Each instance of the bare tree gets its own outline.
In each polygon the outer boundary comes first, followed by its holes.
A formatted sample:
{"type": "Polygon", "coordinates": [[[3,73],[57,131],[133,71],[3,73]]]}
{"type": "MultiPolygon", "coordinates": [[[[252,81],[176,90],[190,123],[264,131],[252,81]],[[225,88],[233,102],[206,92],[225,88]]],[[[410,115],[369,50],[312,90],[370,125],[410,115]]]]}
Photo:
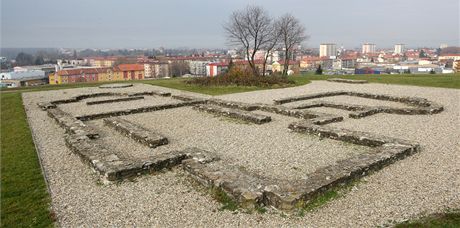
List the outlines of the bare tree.
{"type": "Polygon", "coordinates": [[[263,47],[262,47],[266,52],[264,58],[263,66],[262,75],[265,75],[266,71],[266,66],[269,58],[273,49],[279,44],[280,36],[281,35],[280,31],[277,27],[277,23],[275,22],[273,22],[271,27],[271,31],[267,41],[263,47]]]}
{"type": "Polygon", "coordinates": [[[261,48],[265,46],[270,39],[272,31],[272,20],[267,11],[265,11],[262,7],[256,6],[248,6],[246,9],[233,12],[230,17],[228,22],[224,26],[229,41],[232,45],[236,45],[242,47],[248,59],[249,64],[255,76],[260,74],[255,64],[255,55],[257,51],[261,50],[261,48]]]}
{"type": "Polygon", "coordinates": [[[276,25],[280,30],[280,40],[285,51],[284,60],[284,64],[283,75],[287,75],[289,64],[289,60],[291,56],[294,47],[300,44],[308,38],[306,34],[306,29],[297,18],[290,14],[286,14],[277,21],[276,25]]]}

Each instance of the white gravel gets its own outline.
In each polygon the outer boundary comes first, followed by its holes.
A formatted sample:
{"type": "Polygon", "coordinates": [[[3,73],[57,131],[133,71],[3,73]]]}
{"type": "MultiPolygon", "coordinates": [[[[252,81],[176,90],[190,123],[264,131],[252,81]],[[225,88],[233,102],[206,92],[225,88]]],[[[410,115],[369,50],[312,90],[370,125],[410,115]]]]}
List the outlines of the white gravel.
{"type": "MultiPolygon", "coordinates": [[[[328,91],[343,90],[427,98],[444,106],[446,110],[436,115],[403,115],[379,114],[361,119],[347,119],[341,123],[333,123],[334,126],[366,131],[415,141],[421,144],[422,152],[387,167],[366,178],[348,194],[303,217],[284,217],[275,211],[263,215],[218,211],[220,205],[207,194],[188,183],[182,171],[175,170],[155,175],[142,176],[133,182],[126,181],[117,185],[102,186],[98,183],[97,178],[85,164],[64,145],[63,130],[50,118],[36,106],[36,102],[62,98],[71,94],[101,91],[97,88],[25,93],[23,98],[30,124],[36,137],[45,170],[49,179],[53,207],[61,226],[159,226],[163,227],[192,226],[285,226],[336,227],[373,227],[430,213],[441,212],[448,208],[460,208],[460,132],[458,128],[460,124],[460,90],[376,84],[366,84],[360,85],[316,81],[300,87],[226,95],[218,98],[238,101],[272,103],[273,99],[328,91]]],[[[210,149],[222,149],[221,156],[225,154],[237,164],[239,158],[232,155],[242,155],[250,149],[253,156],[271,152],[245,147],[250,139],[256,140],[253,132],[271,138],[265,142],[276,148],[282,145],[292,154],[297,146],[307,146],[311,144],[317,149],[326,148],[335,143],[326,142],[323,146],[321,141],[287,132],[286,118],[278,118],[273,113],[274,123],[259,125],[247,125],[220,120],[207,114],[181,108],[176,110],[140,114],[123,117],[131,120],[149,122],[143,116],[151,118],[165,117],[164,122],[146,123],[149,128],[162,130],[176,144],[197,144],[196,135],[214,135],[209,139],[210,149]],[[248,138],[233,144],[229,142],[242,132],[248,132],[248,138]],[[289,134],[295,149],[287,147],[291,142],[277,142],[272,139],[281,138],[285,139],[289,134]],[[182,139],[168,135],[174,131],[183,134],[182,139]],[[169,121],[175,125],[168,130],[165,125],[169,121]],[[190,123],[186,119],[201,116],[190,123]],[[293,140],[297,137],[304,137],[305,141],[293,140]],[[270,126],[276,130],[265,130],[270,126]]],[[[170,91],[163,88],[145,85],[136,85],[129,88],[116,90],[137,91],[147,89],[170,91]]],[[[278,165],[274,162],[265,165],[278,165]]],[[[249,166],[256,170],[258,166],[249,166]]]]}

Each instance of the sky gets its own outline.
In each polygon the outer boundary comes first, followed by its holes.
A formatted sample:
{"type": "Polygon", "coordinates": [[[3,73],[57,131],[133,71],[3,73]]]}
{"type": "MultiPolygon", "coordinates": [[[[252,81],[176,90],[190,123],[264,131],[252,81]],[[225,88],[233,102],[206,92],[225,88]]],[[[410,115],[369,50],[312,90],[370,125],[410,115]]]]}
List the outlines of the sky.
{"type": "Polygon", "coordinates": [[[460,15],[460,0],[247,0],[74,0],[1,0],[1,26],[0,47],[5,48],[24,48],[28,47],[45,48],[176,48],[184,47],[193,48],[229,48],[222,25],[226,22],[233,11],[243,9],[248,5],[259,5],[266,9],[274,18],[290,12],[303,23],[310,38],[302,46],[316,48],[321,43],[332,42],[349,49],[358,47],[365,42],[375,43],[378,48],[392,47],[395,43],[403,43],[410,47],[437,47],[444,43],[453,46],[460,46],[460,15]]]}

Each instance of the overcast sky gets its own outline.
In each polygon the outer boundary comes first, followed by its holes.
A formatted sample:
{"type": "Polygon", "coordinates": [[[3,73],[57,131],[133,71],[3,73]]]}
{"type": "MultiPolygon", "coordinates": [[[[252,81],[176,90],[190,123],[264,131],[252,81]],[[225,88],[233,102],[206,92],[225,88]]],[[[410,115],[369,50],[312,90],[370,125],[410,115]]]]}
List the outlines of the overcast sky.
{"type": "Polygon", "coordinates": [[[442,43],[459,46],[459,14],[460,8],[458,0],[259,0],[246,1],[242,0],[72,0],[1,0],[1,47],[53,47],[76,48],[157,48],[162,46],[168,48],[182,47],[197,48],[228,48],[222,26],[232,11],[244,8],[248,4],[263,6],[274,17],[287,13],[292,13],[304,23],[311,38],[306,43],[306,47],[315,47],[324,42],[333,42],[348,48],[359,47],[362,42],[371,42],[377,44],[377,47],[390,47],[396,43],[404,43],[411,47],[429,46],[437,47],[442,43]]]}

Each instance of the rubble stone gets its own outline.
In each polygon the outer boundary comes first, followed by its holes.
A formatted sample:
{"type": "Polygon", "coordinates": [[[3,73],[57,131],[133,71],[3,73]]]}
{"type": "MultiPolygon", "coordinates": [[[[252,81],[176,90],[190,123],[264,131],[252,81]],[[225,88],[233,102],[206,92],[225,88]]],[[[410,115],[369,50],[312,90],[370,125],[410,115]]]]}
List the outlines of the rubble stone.
{"type": "Polygon", "coordinates": [[[331,79],[327,79],[327,81],[332,82],[346,83],[355,84],[364,84],[369,82],[366,80],[356,80],[350,79],[334,78],[329,78],[331,79]]]}
{"type": "Polygon", "coordinates": [[[245,121],[257,124],[261,124],[266,123],[271,121],[271,117],[269,116],[253,113],[246,111],[236,109],[228,108],[224,108],[219,106],[213,105],[198,105],[194,107],[194,108],[198,110],[206,112],[233,118],[240,119],[244,121],[245,121]]]}
{"type": "Polygon", "coordinates": [[[163,145],[168,144],[168,139],[160,134],[151,131],[131,122],[120,118],[115,117],[108,119],[104,119],[104,124],[115,129],[117,131],[151,148],[154,148],[163,145]]]}

